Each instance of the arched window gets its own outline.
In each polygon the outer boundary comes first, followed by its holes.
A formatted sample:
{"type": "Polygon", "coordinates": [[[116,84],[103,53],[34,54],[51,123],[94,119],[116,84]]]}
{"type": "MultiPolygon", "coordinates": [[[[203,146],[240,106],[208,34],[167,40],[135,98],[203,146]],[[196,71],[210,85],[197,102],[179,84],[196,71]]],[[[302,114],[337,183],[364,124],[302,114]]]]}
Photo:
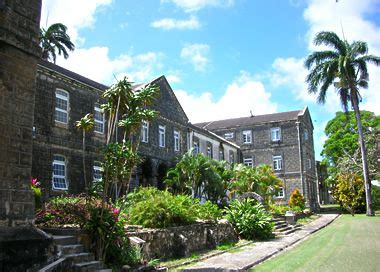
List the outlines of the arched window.
{"type": "Polygon", "coordinates": [[[67,124],[68,122],[69,102],[69,94],[67,91],[60,89],[56,89],[55,96],[55,121],[61,123],[67,124]]]}
{"type": "Polygon", "coordinates": [[[53,189],[60,190],[67,190],[68,188],[67,183],[66,172],[66,160],[64,156],[58,154],[53,156],[53,174],[52,181],[53,189]]]}

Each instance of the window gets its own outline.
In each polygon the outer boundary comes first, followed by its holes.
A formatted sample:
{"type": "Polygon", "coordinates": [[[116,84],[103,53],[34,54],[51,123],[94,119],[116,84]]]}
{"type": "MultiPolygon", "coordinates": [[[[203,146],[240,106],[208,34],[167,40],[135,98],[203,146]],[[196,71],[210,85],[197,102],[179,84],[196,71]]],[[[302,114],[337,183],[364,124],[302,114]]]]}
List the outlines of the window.
{"type": "Polygon", "coordinates": [[[274,127],[276,128],[271,128],[271,141],[280,141],[281,139],[281,131],[279,127],[274,127]]]}
{"type": "Polygon", "coordinates": [[[95,106],[94,109],[94,130],[95,132],[103,134],[104,132],[104,114],[102,110],[99,106],[95,106]]]}
{"type": "Polygon", "coordinates": [[[234,137],[234,133],[232,132],[227,132],[229,133],[225,133],[224,136],[225,139],[233,139],[234,137]]]}
{"type": "Polygon", "coordinates": [[[311,159],[307,159],[307,163],[308,169],[311,169],[312,167],[311,159]]]}
{"type": "Polygon", "coordinates": [[[225,150],[221,149],[219,151],[219,159],[220,161],[224,160],[224,151],[225,150]]]}
{"type": "Polygon", "coordinates": [[[146,121],[142,121],[141,134],[141,141],[147,143],[148,143],[149,137],[148,139],[149,133],[149,123],[146,121]]]}
{"type": "Polygon", "coordinates": [[[68,123],[68,119],[69,101],[69,96],[68,92],[65,91],[60,89],[57,89],[55,93],[55,121],[66,124],[68,123]]]}
{"type": "Polygon", "coordinates": [[[280,187],[278,192],[277,193],[276,198],[284,198],[285,196],[285,192],[283,187],[280,187]]]}
{"type": "Polygon", "coordinates": [[[282,168],[282,156],[273,156],[273,169],[276,170],[281,170],[282,168]]]}
{"type": "Polygon", "coordinates": [[[213,154],[212,156],[212,146],[213,145],[209,144],[207,146],[207,156],[208,158],[212,158],[213,154]]]}
{"type": "Polygon", "coordinates": [[[194,150],[194,154],[198,154],[199,152],[199,143],[196,141],[194,141],[193,146],[194,150]]]}
{"type": "Polygon", "coordinates": [[[253,158],[251,157],[245,157],[243,161],[244,165],[251,167],[253,167],[253,158]]]}
{"type": "Polygon", "coordinates": [[[159,146],[161,147],[165,147],[165,126],[159,126],[159,146]]]}
{"type": "Polygon", "coordinates": [[[308,140],[309,138],[308,130],[306,128],[304,131],[304,140],[308,140]]]}
{"type": "Polygon", "coordinates": [[[54,155],[53,158],[53,189],[62,190],[66,190],[68,189],[66,179],[66,161],[64,156],[58,155],[54,155]]]}
{"type": "Polygon", "coordinates": [[[243,138],[243,143],[246,144],[252,143],[252,132],[251,130],[247,130],[242,132],[243,138]]]}
{"type": "Polygon", "coordinates": [[[230,163],[234,163],[234,155],[233,151],[229,151],[229,161],[230,163]]]}
{"type": "Polygon", "coordinates": [[[174,131],[174,150],[176,151],[180,151],[180,135],[179,131],[175,130],[174,131]]]}
{"type": "Polygon", "coordinates": [[[94,161],[93,170],[93,180],[94,182],[98,182],[102,180],[102,177],[103,169],[100,162],[96,161],[94,161]]]}

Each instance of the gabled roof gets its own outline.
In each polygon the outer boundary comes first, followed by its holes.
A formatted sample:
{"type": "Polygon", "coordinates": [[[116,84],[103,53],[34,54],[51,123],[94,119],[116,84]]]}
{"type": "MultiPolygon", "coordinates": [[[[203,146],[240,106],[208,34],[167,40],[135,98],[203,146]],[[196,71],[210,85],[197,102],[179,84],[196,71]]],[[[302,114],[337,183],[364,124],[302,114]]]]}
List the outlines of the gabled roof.
{"type": "Polygon", "coordinates": [[[103,91],[109,88],[109,86],[104,85],[81,75],[66,69],[53,63],[40,59],[38,65],[44,68],[55,72],[80,82],[91,87],[98,89],[102,91],[103,91]]]}
{"type": "Polygon", "coordinates": [[[297,120],[299,115],[301,115],[304,113],[304,109],[302,110],[291,111],[285,112],[268,114],[245,117],[235,118],[222,120],[205,122],[193,124],[199,127],[204,128],[208,130],[213,130],[229,128],[243,127],[253,125],[264,123],[277,122],[286,121],[297,120]]]}
{"type": "Polygon", "coordinates": [[[241,147],[236,144],[227,140],[224,138],[204,128],[202,128],[190,123],[188,123],[189,128],[204,134],[212,138],[215,138],[220,141],[230,145],[238,149],[241,147]]]}

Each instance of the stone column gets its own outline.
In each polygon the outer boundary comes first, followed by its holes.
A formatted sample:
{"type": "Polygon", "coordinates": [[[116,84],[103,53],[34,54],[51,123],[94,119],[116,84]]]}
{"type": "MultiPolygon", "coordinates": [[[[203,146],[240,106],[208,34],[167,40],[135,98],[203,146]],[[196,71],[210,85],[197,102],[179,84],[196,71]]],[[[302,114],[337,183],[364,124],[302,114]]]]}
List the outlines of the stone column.
{"type": "Polygon", "coordinates": [[[0,0],[0,271],[22,271],[46,260],[46,248],[49,240],[31,225],[34,218],[34,197],[30,187],[32,156],[32,133],[37,64],[40,55],[39,40],[38,42],[41,0],[0,0]]]}
{"type": "Polygon", "coordinates": [[[41,0],[20,0],[16,1],[6,0],[0,0],[0,132],[0,226],[10,226],[24,225],[33,220],[34,208],[33,194],[30,189],[30,183],[32,159],[32,133],[37,62],[40,54],[38,42],[41,0]]]}

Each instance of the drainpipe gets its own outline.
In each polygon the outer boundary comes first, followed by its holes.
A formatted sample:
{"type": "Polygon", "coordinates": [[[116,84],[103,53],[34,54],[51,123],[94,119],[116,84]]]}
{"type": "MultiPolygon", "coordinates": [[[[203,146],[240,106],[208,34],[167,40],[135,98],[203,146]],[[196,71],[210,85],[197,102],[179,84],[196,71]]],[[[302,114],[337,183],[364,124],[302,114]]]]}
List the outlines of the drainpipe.
{"type": "Polygon", "coordinates": [[[302,191],[303,195],[306,196],[305,191],[305,186],[303,170],[303,160],[302,151],[301,140],[301,136],[300,121],[297,121],[296,123],[297,127],[298,139],[299,155],[300,167],[300,173],[301,177],[302,191]]]}

